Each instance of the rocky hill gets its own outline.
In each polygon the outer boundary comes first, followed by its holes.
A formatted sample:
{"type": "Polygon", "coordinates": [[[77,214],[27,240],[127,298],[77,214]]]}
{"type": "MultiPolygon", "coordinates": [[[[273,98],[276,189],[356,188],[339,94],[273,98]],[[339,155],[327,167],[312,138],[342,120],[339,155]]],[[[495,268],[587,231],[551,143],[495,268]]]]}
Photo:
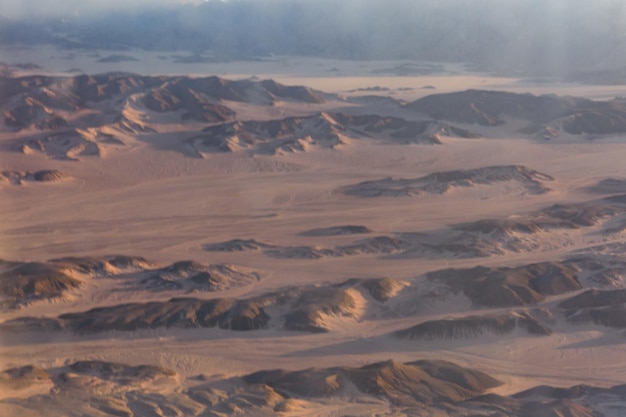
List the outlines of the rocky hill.
{"type": "Polygon", "coordinates": [[[432,95],[407,104],[406,108],[426,114],[435,119],[467,124],[476,124],[486,126],[496,126],[505,124],[509,120],[524,120],[530,124],[522,132],[548,139],[558,136],[560,132],[576,135],[608,135],[626,132],[626,101],[617,98],[611,101],[594,101],[582,98],[547,95],[536,96],[531,94],[521,94],[496,91],[468,90],[466,91],[432,95]]]}
{"type": "Polygon", "coordinates": [[[467,170],[459,170],[433,173],[423,177],[410,179],[396,178],[387,178],[379,180],[368,181],[353,185],[344,187],[340,190],[345,194],[362,197],[397,197],[418,195],[426,193],[435,194],[443,194],[456,188],[465,188],[511,182],[519,184],[523,189],[532,194],[540,194],[550,191],[544,183],[554,180],[552,176],[521,166],[490,166],[467,170]]]}

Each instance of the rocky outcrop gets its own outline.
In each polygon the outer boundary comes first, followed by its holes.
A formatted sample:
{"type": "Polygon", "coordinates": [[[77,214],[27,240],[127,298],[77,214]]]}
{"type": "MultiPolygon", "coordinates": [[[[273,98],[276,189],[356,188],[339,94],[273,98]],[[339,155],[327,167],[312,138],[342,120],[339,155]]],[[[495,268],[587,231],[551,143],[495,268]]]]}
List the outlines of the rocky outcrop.
{"type": "Polygon", "coordinates": [[[433,118],[468,124],[477,124],[485,126],[496,126],[505,124],[507,120],[515,119],[528,121],[530,125],[522,132],[537,135],[543,138],[550,139],[557,137],[560,131],[575,135],[589,134],[594,135],[606,135],[626,132],[626,100],[618,99],[606,102],[573,97],[561,97],[554,95],[543,95],[521,94],[497,91],[468,90],[459,92],[432,95],[407,104],[406,108],[426,114],[433,118]]]}
{"type": "Polygon", "coordinates": [[[350,386],[355,386],[361,393],[386,399],[398,406],[430,406],[442,403],[454,403],[477,396],[489,389],[500,385],[500,382],[482,372],[463,368],[449,362],[439,361],[421,361],[406,363],[387,361],[356,368],[341,367],[324,369],[315,368],[293,372],[279,370],[258,372],[244,377],[243,380],[250,385],[268,385],[277,392],[304,398],[314,398],[339,396],[346,392],[350,386]]]}
{"type": "Polygon", "coordinates": [[[2,297],[1,306],[12,308],[39,300],[50,300],[61,297],[65,294],[82,286],[83,281],[75,276],[72,270],[64,266],[47,263],[29,262],[16,262],[0,261],[0,293],[2,297]]]}
{"type": "Polygon", "coordinates": [[[419,195],[424,193],[433,194],[444,194],[456,188],[466,188],[484,185],[494,185],[499,183],[514,182],[520,184],[529,194],[543,194],[550,190],[544,183],[553,181],[553,177],[522,166],[510,165],[512,166],[497,166],[485,167],[469,170],[459,170],[433,173],[419,178],[410,179],[392,178],[370,181],[344,187],[340,190],[345,194],[362,197],[398,197],[419,195]]]}
{"type": "Polygon", "coordinates": [[[513,268],[504,267],[500,268],[482,267],[483,266],[467,269],[447,269],[427,274],[427,279],[446,284],[455,292],[461,292],[472,301],[475,305],[489,307],[509,307],[531,305],[544,300],[546,296],[556,295],[583,289],[577,277],[577,269],[572,266],[558,263],[545,262],[543,263],[531,264],[513,268]]]}
{"type": "Polygon", "coordinates": [[[429,321],[424,322],[406,329],[395,332],[394,335],[403,339],[416,340],[437,340],[458,339],[477,338],[486,335],[507,335],[518,329],[532,335],[548,335],[552,333],[550,329],[527,312],[512,312],[508,313],[477,316],[471,316],[429,321]]]}
{"type": "Polygon", "coordinates": [[[373,232],[372,230],[364,226],[354,225],[343,225],[341,226],[334,226],[322,228],[312,229],[301,233],[301,235],[306,236],[340,236],[345,235],[364,234],[368,234],[373,232]]]}

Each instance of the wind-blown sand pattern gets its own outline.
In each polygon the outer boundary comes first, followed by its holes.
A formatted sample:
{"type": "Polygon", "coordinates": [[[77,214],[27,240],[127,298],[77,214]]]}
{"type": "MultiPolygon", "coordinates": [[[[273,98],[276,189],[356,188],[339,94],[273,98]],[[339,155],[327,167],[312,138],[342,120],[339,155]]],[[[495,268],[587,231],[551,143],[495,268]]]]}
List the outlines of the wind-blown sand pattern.
{"type": "MultiPolygon", "coordinates": [[[[95,74],[47,74],[39,67],[6,66],[0,79],[0,250],[0,414],[22,416],[316,416],[320,415],[531,416],[621,417],[626,411],[624,341],[626,301],[626,149],[624,143],[626,108],[623,99],[597,100],[595,85],[578,96],[546,94],[549,86],[529,84],[533,94],[521,94],[518,80],[498,79],[499,91],[484,89],[488,77],[462,79],[452,93],[432,73],[389,77],[388,72],[419,70],[406,63],[372,64],[367,79],[333,78],[325,66],[311,79],[252,75],[268,63],[250,63],[250,73],[224,76],[142,75],[122,72],[95,74]]],[[[142,57],[109,51],[90,58],[95,64],[124,66],[140,64],[142,57]]],[[[164,56],[162,65],[212,65],[208,57],[164,56]]]]}

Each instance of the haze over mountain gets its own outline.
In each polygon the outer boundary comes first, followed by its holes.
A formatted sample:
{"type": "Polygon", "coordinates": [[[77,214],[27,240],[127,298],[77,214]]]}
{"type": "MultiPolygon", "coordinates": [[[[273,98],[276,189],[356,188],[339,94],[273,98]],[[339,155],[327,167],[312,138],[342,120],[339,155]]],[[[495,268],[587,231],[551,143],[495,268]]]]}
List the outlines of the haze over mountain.
{"type": "Polygon", "coordinates": [[[618,0],[586,1],[487,0],[473,1],[451,0],[446,2],[390,0],[348,0],[338,4],[329,0],[301,1],[275,0],[249,0],[213,1],[190,4],[139,1],[107,4],[103,2],[55,2],[53,8],[48,1],[38,5],[5,0],[0,6],[0,15],[10,18],[3,21],[0,38],[5,43],[20,42],[31,43],[52,42],[71,48],[79,47],[112,49],[139,48],[154,50],[189,50],[201,54],[208,51],[210,59],[275,55],[296,55],[366,59],[418,59],[424,61],[465,62],[481,68],[530,75],[562,76],[570,78],[590,77],[599,82],[610,77],[624,83],[624,50],[626,19],[622,2],[618,0]]]}

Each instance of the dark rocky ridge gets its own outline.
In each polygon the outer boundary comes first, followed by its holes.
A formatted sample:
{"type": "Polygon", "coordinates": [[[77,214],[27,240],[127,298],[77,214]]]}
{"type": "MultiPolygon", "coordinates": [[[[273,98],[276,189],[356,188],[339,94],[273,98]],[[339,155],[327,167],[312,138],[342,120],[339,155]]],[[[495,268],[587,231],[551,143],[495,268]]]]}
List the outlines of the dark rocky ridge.
{"type": "Polygon", "coordinates": [[[191,261],[180,261],[159,269],[144,258],[119,255],[99,257],[70,257],[54,259],[45,262],[18,262],[0,261],[0,294],[3,298],[2,306],[8,308],[24,306],[38,300],[50,300],[58,298],[73,290],[80,288],[86,280],[97,280],[103,278],[115,278],[119,283],[117,290],[130,291],[175,291],[182,292],[199,291],[216,292],[240,286],[245,286],[262,279],[262,274],[256,271],[232,265],[218,264],[205,265],[191,261]]]}
{"type": "Polygon", "coordinates": [[[359,255],[365,254],[370,255],[380,255],[397,253],[405,251],[411,246],[410,242],[398,238],[386,236],[378,236],[370,238],[362,239],[349,245],[337,246],[333,248],[328,248],[308,246],[273,246],[264,251],[267,256],[282,259],[319,259],[329,257],[339,257],[359,255]]]}
{"type": "Polygon", "coordinates": [[[182,120],[188,120],[192,119],[196,121],[211,123],[222,122],[231,120],[235,117],[235,112],[226,106],[209,102],[196,92],[177,85],[171,86],[167,89],[159,89],[151,91],[144,96],[143,101],[146,107],[151,110],[157,112],[169,112],[182,110],[182,120]]]}
{"type": "MultiPolygon", "coordinates": [[[[397,296],[400,304],[419,304],[428,300],[432,301],[430,292],[420,292],[418,286],[405,293],[405,287],[413,287],[410,283],[389,278],[353,278],[338,284],[288,288],[245,299],[217,298],[207,300],[178,297],[156,302],[122,304],[76,313],[62,315],[57,318],[35,318],[23,317],[5,322],[2,328],[12,332],[44,330],[53,331],[68,329],[79,334],[91,334],[114,330],[121,331],[174,327],[183,328],[216,327],[240,331],[273,328],[311,332],[324,332],[332,330],[336,320],[360,320],[364,317],[384,317],[388,308],[383,305],[397,296]]],[[[594,276],[617,266],[597,264],[583,257],[561,262],[548,262],[511,267],[478,267],[466,269],[448,269],[427,273],[425,278],[437,286],[436,293],[445,299],[448,295],[462,293],[477,307],[516,307],[537,305],[549,297],[583,289],[577,274],[583,273],[593,282],[594,276]]],[[[123,277],[116,269],[123,268],[137,274],[149,271],[143,280],[133,279],[134,285],[158,291],[181,291],[183,284],[212,291],[214,286],[228,285],[219,279],[219,274],[244,274],[240,271],[225,269],[213,270],[209,267],[190,261],[181,261],[160,269],[147,269],[142,258],[111,257],[107,260],[71,258],[57,260],[52,264],[89,274],[106,274],[123,277]]],[[[519,311],[485,316],[473,316],[437,322],[426,322],[405,331],[401,336],[412,338],[435,338],[476,337],[487,333],[504,334],[520,328],[531,334],[549,334],[550,328],[532,312],[519,311]]],[[[567,317],[582,308],[611,306],[623,303],[622,292],[614,292],[607,301],[582,304],[578,301],[587,297],[585,293],[559,305],[567,317]]],[[[244,277],[245,282],[259,278],[253,273],[244,277]]],[[[413,315],[418,310],[408,309],[404,314],[413,315]]],[[[595,323],[606,325],[604,320],[598,319],[595,323]]]]}
{"type": "Polygon", "coordinates": [[[216,77],[193,78],[183,77],[174,77],[166,79],[162,84],[146,93],[143,98],[144,105],[152,111],[163,112],[183,110],[183,120],[191,119],[202,122],[214,123],[234,120],[235,113],[219,101],[229,101],[267,105],[271,105],[278,101],[292,101],[308,103],[323,103],[330,95],[302,86],[285,86],[272,80],[255,81],[249,80],[232,81],[216,77]]]}
{"type": "Polygon", "coordinates": [[[49,263],[60,266],[70,268],[84,274],[114,274],[119,270],[126,270],[135,271],[151,269],[153,267],[152,263],[142,257],[121,255],[111,255],[99,257],[68,257],[51,259],[49,263]]]}
{"type": "Polygon", "coordinates": [[[24,171],[4,171],[0,173],[0,179],[4,178],[11,183],[15,185],[20,185],[27,181],[44,182],[55,182],[63,180],[70,177],[57,170],[41,170],[36,172],[24,171]]]}
{"type": "Polygon", "coordinates": [[[93,309],[77,313],[64,314],[56,318],[44,318],[22,317],[4,322],[0,327],[4,330],[14,332],[70,330],[78,334],[93,334],[109,331],[130,331],[160,328],[205,328],[216,327],[239,331],[256,330],[276,326],[289,330],[316,332],[326,332],[330,330],[327,319],[336,317],[354,320],[360,319],[363,294],[369,294],[373,300],[371,307],[375,309],[399,291],[404,284],[389,278],[374,279],[352,279],[340,284],[315,287],[303,287],[289,288],[242,300],[227,298],[202,299],[177,297],[168,300],[143,303],[131,303],[93,309]],[[270,316],[270,309],[275,312],[270,316]]]}
{"type": "Polygon", "coordinates": [[[355,298],[355,295],[345,288],[329,287],[327,288],[320,288],[313,291],[306,291],[298,294],[294,301],[292,309],[284,317],[284,327],[289,330],[304,331],[316,333],[329,331],[324,324],[324,316],[335,316],[356,317],[355,311],[358,307],[358,302],[355,298]]]}
{"type": "MultiPolygon", "coordinates": [[[[253,239],[238,239],[222,242],[207,244],[203,246],[205,250],[215,252],[234,252],[263,250],[265,255],[280,259],[319,259],[327,257],[339,257],[366,254],[388,254],[401,252],[410,247],[411,243],[398,238],[387,236],[376,236],[359,240],[351,244],[329,248],[314,246],[281,246],[257,241],[253,239]]],[[[316,233],[331,233],[335,234],[339,231],[333,227],[328,229],[314,230],[315,236],[320,236],[316,233]]],[[[364,229],[344,229],[339,230],[342,235],[347,230],[364,232],[364,229]]]]}
{"type": "Polygon", "coordinates": [[[422,255],[461,258],[484,257],[504,254],[508,251],[517,252],[530,252],[542,249],[552,249],[568,245],[568,238],[564,237],[562,241],[550,243],[545,239],[545,233],[557,231],[577,230],[589,227],[603,227],[602,233],[611,234],[622,233],[621,228],[607,227],[609,220],[617,219],[623,222],[623,217],[626,212],[624,197],[616,196],[605,199],[573,204],[557,204],[538,211],[519,215],[514,215],[501,219],[486,219],[451,226],[452,235],[443,239],[439,238],[437,234],[430,234],[417,240],[414,252],[418,257],[422,255]]]}
{"type": "Polygon", "coordinates": [[[525,216],[517,216],[501,220],[489,219],[454,226],[456,230],[465,232],[478,233],[485,235],[489,234],[510,235],[517,233],[528,234],[559,229],[577,229],[594,226],[604,219],[615,216],[624,212],[624,208],[598,204],[573,204],[569,205],[558,204],[525,216]]]}
{"type": "Polygon", "coordinates": [[[541,194],[549,191],[544,182],[554,181],[553,177],[528,168],[523,166],[510,165],[508,166],[493,166],[467,170],[461,170],[433,173],[420,178],[406,179],[387,178],[380,180],[369,181],[344,187],[340,189],[344,194],[362,197],[397,197],[419,195],[424,193],[443,194],[457,187],[472,187],[478,185],[489,185],[511,181],[517,182],[525,188],[530,194],[541,194]]]}
{"type": "Polygon", "coordinates": [[[230,252],[253,251],[268,248],[275,247],[272,245],[254,240],[255,239],[234,239],[228,241],[217,243],[211,244],[207,244],[203,246],[205,250],[209,251],[222,252],[230,252]]]}
{"type": "Polygon", "coordinates": [[[621,329],[626,328],[626,290],[622,289],[603,290],[591,289],[561,302],[558,306],[562,310],[568,321],[575,323],[581,323],[592,322],[598,325],[621,329]]]}
{"type": "Polygon", "coordinates": [[[17,150],[23,153],[40,152],[48,155],[51,159],[72,160],[79,160],[80,157],[91,156],[102,157],[105,153],[107,148],[111,146],[125,146],[125,143],[114,135],[103,132],[97,129],[84,130],[78,129],[71,129],[52,132],[50,134],[38,135],[15,141],[14,146],[17,150]]]}
{"type": "Polygon", "coordinates": [[[231,265],[218,264],[206,265],[201,264],[191,261],[179,261],[167,267],[155,270],[145,271],[147,276],[140,280],[138,287],[149,289],[154,291],[167,290],[178,290],[195,291],[199,290],[208,291],[222,291],[233,287],[249,285],[260,280],[262,275],[257,272],[231,265]]]}
{"type": "Polygon", "coordinates": [[[559,308],[570,309],[577,309],[599,307],[603,307],[617,305],[626,303],[626,289],[606,290],[591,289],[575,296],[564,301],[559,304],[559,308]]]}
{"type": "Polygon", "coordinates": [[[207,127],[202,133],[188,140],[188,144],[198,152],[234,152],[244,149],[253,149],[256,153],[269,154],[288,152],[304,151],[311,147],[334,148],[347,144],[349,139],[357,139],[365,137],[381,138],[396,143],[439,144],[442,136],[473,138],[479,136],[465,130],[433,121],[416,122],[398,118],[373,115],[355,116],[342,113],[321,113],[303,117],[291,117],[279,120],[261,121],[239,121],[207,127]]]}
{"type": "Polygon", "coordinates": [[[412,340],[437,340],[456,339],[477,338],[487,334],[500,335],[510,334],[517,329],[521,329],[529,334],[539,336],[552,334],[552,330],[539,321],[529,312],[513,312],[509,313],[476,316],[469,316],[458,318],[427,321],[411,327],[394,333],[396,337],[412,340]]]}
{"type": "Polygon", "coordinates": [[[589,308],[585,308],[573,310],[566,310],[564,313],[568,321],[577,324],[591,322],[597,325],[620,329],[626,328],[626,305],[621,304],[619,305],[612,305],[604,307],[589,308]]]}
{"type": "Polygon", "coordinates": [[[276,100],[290,100],[311,103],[322,103],[329,95],[306,87],[296,86],[285,86],[272,80],[255,81],[251,80],[229,80],[215,76],[194,78],[185,76],[149,76],[134,74],[113,72],[104,74],[88,75],[83,74],[69,77],[56,77],[35,75],[15,78],[9,77],[0,77],[0,99],[3,103],[12,97],[21,95],[36,101],[47,107],[52,107],[65,110],[73,110],[87,106],[89,102],[100,102],[120,96],[127,97],[133,94],[153,91],[160,92],[167,92],[174,101],[180,100],[176,93],[180,94],[193,93],[204,95],[213,99],[240,102],[252,102],[258,99],[259,92],[264,99],[264,104],[269,104],[276,100]]]}
{"type": "Polygon", "coordinates": [[[103,276],[115,276],[121,281],[125,281],[125,290],[176,291],[201,291],[216,292],[239,286],[244,286],[259,281],[262,277],[259,272],[233,265],[217,264],[206,265],[191,261],[179,261],[162,268],[155,268],[153,264],[141,257],[115,255],[98,258],[68,258],[54,259],[49,262],[58,265],[63,265],[82,273],[89,274],[96,278],[103,276]]]}
{"type": "Polygon", "coordinates": [[[259,372],[246,376],[242,379],[249,385],[263,384],[286,396],[294,395],[303,398],[316,398],[340,395],[353,383],[361,393],[389,399],[396,406],[412,406],[459,402],[479,395],[489,389],[500,385],[501,383],[488,375],[478,371],[466,369],[451,363],[442,361],[418,361],[405,364],[393,361],[376,363],[359,368],[349,368],[343,367],[323,369],[310,369],[303,371],[289,372],[280,370],[259,372]]]}
{"type": "Polygon", "coordinates": [[[431,95],[410,103],[405,106],[412,110],[428,114],[435,119],[442,119],[460,123],[473,124],[488,126],[496,126],[506,123],[502,116],[518,118],[538,123],[545,123],[572,113],[582,107],[590,107],[594,102],[590,100],[577,98],[563,98],[553,95],[535,96],[531,94],[521,94],[506,92],[478,90],[467,90],[465,91],[431,95]]]}
{"type": "Polygon", "coordinates": [[[589,134],[606,135],[626,132],[626,100],[618,99],[610,101],[594,101],[582,98],[547,95],[536,96],[531,94],[520,94],[507,92],[475,90],[432,95],[405,105],[409,109],[426,114],[435,119],[441,119],[459,123],[476,124],[487,126],[505,125],[507,118],[526,120],[532,124],[524,131],[528,133],[538,133],[546,127],[553,129],[560,129],[573,135],[589,134]]]}
{"type": "Polygon", "coordinates": [[[479,135],[458,127],[432,121],[408,121],[404,119],[395,117],[384,117],[376,115],[350,115],[343,113],[331,113],[330,116],[339,123],[348,127],[357,128],[367,134],[374,135],[387,132],[395,142],[404,143],[422,143],[439,144],[441,136],[464,138],[477,138],[481,136],[479,135]]]}
{"type": "MultiPolygon", "coordinates": [[[[375,236],[355,241],[351,244],[330,247],[320,246],[292,246],[272,244],[251,239],[240,239],[203,245],[206,251],[229,251],[262,250],[265,255],[280,259],[317,259],[368,254],[406,258],[410,257],[471,258],[504,255],[509,251],[518,253],[563,247],[569,244],[568,237],[563,235],[562,241],[549,241],[544,234],[556,231],[568,232],[590,227],[602,227],[602,233],[620,234],[624,230],[610,225],[609,220],[626,222],[623,218],[626,213],[626,199],[622,196],[614,196],[609,198],[574,204],[557,204],[529,213],[513,215],[502,219],[485,219],[467,223],[453,225],[446,229],[419,233],[406,232],[388,236],[375,236]]],[[[416,186],[422,179],[410,180],[413,185],[395,190],[395,183],[374,184],[369,182],[342,188],[343,192],[369,196],[382,193],[395,196],[419,193],[413,189],[422,187],[430,191],[441,192],[451,186],[467,186],[473,182],[466,180],[454,180],[450,183],[431,182],[416,186]]],[[[475,183],[506,181],[514,178],[532,192],[540,192],[547,189],[539,180],[550,177],[518,166],[479,168],[475,183]]],[[[458,178],[450,173],[432,174],[429,178],[458,178]]],[[[335,229],[329,228],[315,233],[338,233],[335,229]]]]}
{"type": "Polygon", "coordinates": [[[601,194],[608,194],[619,193],[623,194],[626,190],[626,179],[622,178],[607,178],[597,182],[597,183],[591,186],[585,188],[585,190],[592,193],[601,194]]]}
{"type": "Polygon", "coordinates": [[[0,372],[0,385],[5,389],[20,389],[45,382],[52,386],[47,392],[35,396],[11,399],[11,404],[19,404],[25,411],[50,410],[48,414],[54,417],[66,415],[100,415],[131,416],[163,414],[162,410],[191,417],[229,415],[235,412],[245,415],[267,416],[289,411],[299,399],[315,407],[329,400],[350,402],[355,405],[361,401],[382,400],[389,402],[389,412],[422,416],[427,409],[429,414],[456,417],[471,415],[496,417],[513,415],[523,417],[549,416],[600,417],[603,404],[621,402],[626,392],[626,386],[601,388],[585,385],[562,388],[539,386],[507,397],[489,393],[490,389],[500,386],[502,382],[481,371],[438,360],[421,360],[405,363],[392,360],[373,363],[358,368],[341,366],[290,371],[278,369],[260,371],[228,380],[228,386],[204,383],[176,392],[165,388],[176,382],[177,375],[168,369],[146,365],[133,366],[111,362],[90,360],[74,362],[57,368],[45,369],[33,366],[7,369],[0,372]]]}
{"type": "Polygon", "coordinates": [[[22,367],[6,369],[0,372],[0,387],[6,390],[11,389],[15,390],[24,388],[44,382],[50,381],[51,377],[45,369],[37,366],[28,365],[22,367]]]}
{"type": "Polygon", "coordinates": [[[161,377],[172,377],[176,375],[173,371],[158,367],[145,365],[131,366],[125,364],[93,360],[73,362],[68,368],[71,371],[79,374],[92,375],[96,375],[101,379],[107,380],[116,379],[128,383],[130,379],[145,380],[155,379],[161,377]]]}
{"type": "Polygon", "coordinates": [[[0,260],[0,294],[3,298],[1,302],[2,307],[14,308],[39,300],[49,300],[61,297],[66,293],[82,286],[83,282],[74,276],[71,269],[64,266],[47,263],[29,262],[9,262],[0,260]]]}
{"type": "Polygon", "coordinates": [[[96,75],[79,75],[71,77],[30,76],[16,78],[0,77],[0,108],[6,125],[18,130],[32,128],[38,131],[58,131],[75,129],[98,128],[107,125],[137,133],[147,130],[133,121],[125,120],[124,105],[135,101],[130,97],[137,94],[147,109],[158,112],[180,111],[182,120],[192,120],[205,123],[219,123],[233,120],[236,114],[222,102],[232,101],[270,106],[278,101],[289,101],[309,103],[321,103],[334,96],[304,87],[283,85],[270,80],[259,81],[245,80],[233,81],[215,77],[194,78],[181,76],[146,76],[122,73],[108,73],[96,75]],[[66,113],[89,110],[90,115],[78,118],[70,123],[66,113]]]}
{"type": "Polygon", "coordinates": [[[334,226],[322,228],[312,229],[301,233],[301,235],[306,236],[337,236],[359,234],[368,234],[373,232],[372,230],[364,226],[354,225],[344,225],[340,226],[334,226]]]}
{"type": "Polygon", "coordinates": [[[334,123],[326,118],[323,113],[315,116],[303,117],[294,117],[281,120],[234,122],[205,128],[201,134],[192,138],[188,142],[198,153],[209,152],[235,152],[242,149],[253,148],[257,153],[270,154],[285,152],[305,151],[312,146],[333,149],[347,143],[344,137],[345,128],[334,123]]]}
{"type": "Polygon", "coordinates": [[[506,267],[496,268],[480,266],[468,269],[448,269],[427,273],[427,279],[446,284],[454,292],[461,292],[471,300],[473,304],[486,307],[508,307],[532,305],[544,300],[548,296],[557,295],[582,289],[577,276],[578,269],[573,266],[559,263],[546,262],[511,268],[506,267]]]}
{"type": "Polygon", "coordinates": [[[352,287],[356,285],[365,289],[373,299],[379,302],[384,303],[397,294],[408,283],[396,280],[396,279],[386,277],[384,278],[380,278],[360,279],[356,278],[350,279],[339,285],[345,287],[352,287]]]}

